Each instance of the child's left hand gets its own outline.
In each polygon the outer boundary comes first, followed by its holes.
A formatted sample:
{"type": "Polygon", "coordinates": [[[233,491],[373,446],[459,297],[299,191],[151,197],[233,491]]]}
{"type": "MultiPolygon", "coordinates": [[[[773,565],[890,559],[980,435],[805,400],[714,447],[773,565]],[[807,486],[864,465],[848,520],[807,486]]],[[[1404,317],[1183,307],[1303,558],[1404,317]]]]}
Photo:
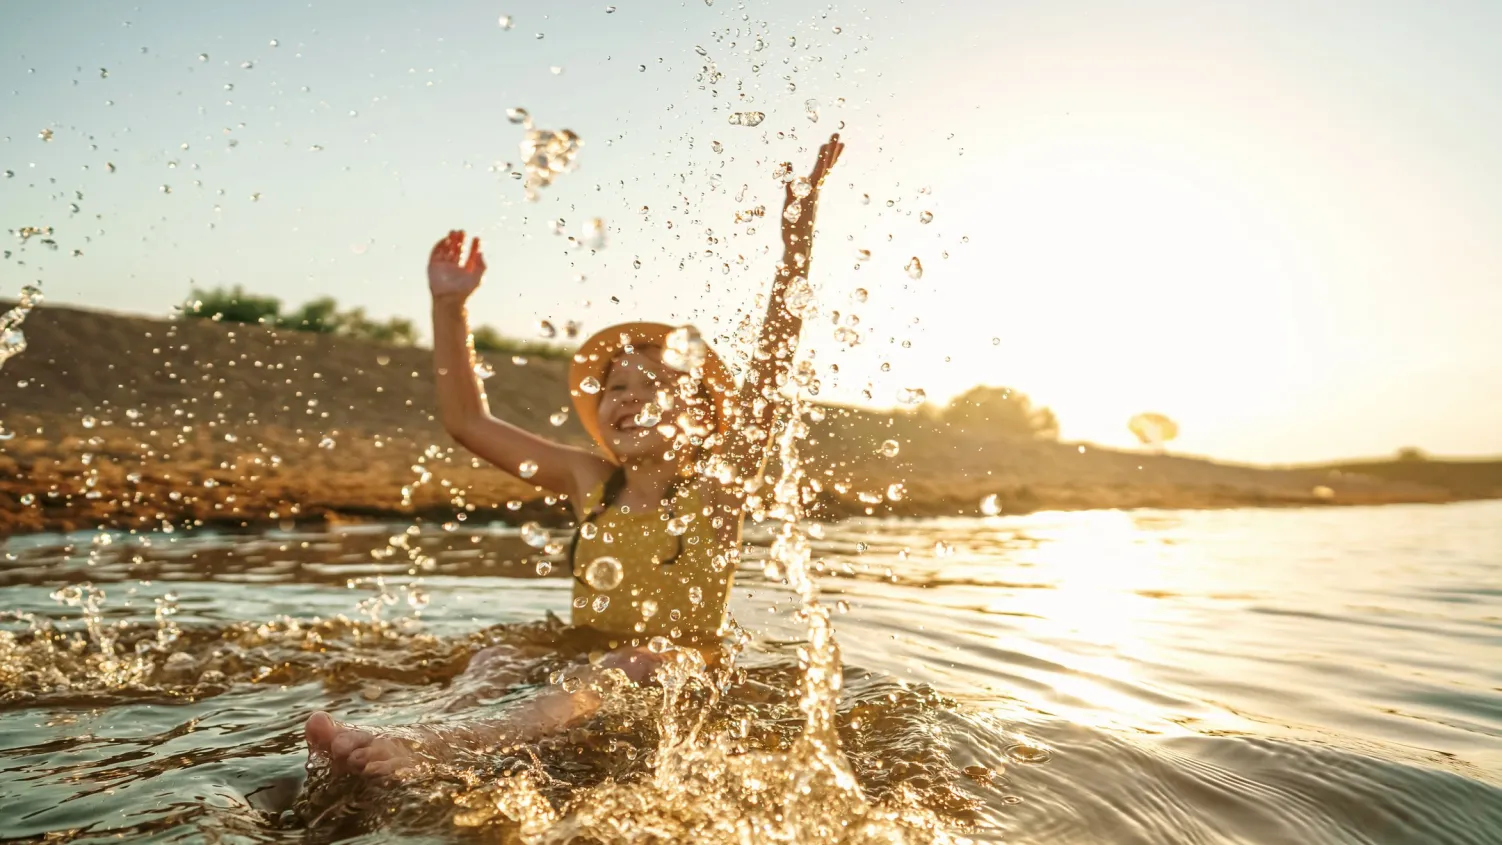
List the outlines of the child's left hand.
{"type": "Polygon", "coordinates": [[[837,162],[845,147],[836,132],[820,149],[812,171],[806,180],[798,178],[786,186],[782,232],[785,245],[789,251],[800,251],[806,253],[811,236],[817,209],[817,204],[824,179],[837,162]],[[801,198],[794,193],[794,185],[808,184],[809,192],[801,198]],[[795,206],[799,209],[793,220],[788,218],[789,209],[795,206]]]}

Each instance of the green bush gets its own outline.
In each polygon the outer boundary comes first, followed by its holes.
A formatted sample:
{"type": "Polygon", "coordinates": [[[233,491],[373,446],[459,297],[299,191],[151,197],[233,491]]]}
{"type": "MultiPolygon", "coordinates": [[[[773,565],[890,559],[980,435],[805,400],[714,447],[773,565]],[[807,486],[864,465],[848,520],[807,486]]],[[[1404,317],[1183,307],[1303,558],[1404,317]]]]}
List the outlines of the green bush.
{"type": "Polygon", "coordinates": [[[518,355],[548,360],[566,360],[572,357],[574,350],[566,346],[539,341],[525,340],[504,336],[490,326],[478,326],[472,332],[472,340],[475,350],[483,352],[494,352],[503,354],[518,355]]]}
{"type": "MultiPolygon", "coordinates": [[[[323,297],[309,301],[293,311],[283,314],[281,301],[273,297],[248,294],[238,285],[231,289],[192,290],[189,301],[180,312],[183,317],[238,323],[259,324],[289,330],[340,335],[392,346],[412,346],[418,341],[418,331],[412,320],[396,317],[381,321],[370,318],[363,307],[341,312],[334,298],[323,297]]],[[[568,359],[574,351],[564,346],[505,337],[491,327],[481,326],[474,333],[475,348],[479,350],[549,359],[568,359]]]]}
{"type": "Polygon", "coordinates": [[[255,323],[276,324],[282,303],[274,297],[246,294],[238,284],[231,290],[217,288],[211,291],[203,291],[195,288],[191,291],[190,300],[182,312],[186,317],[206,318],[238,323],[255,323]]]}

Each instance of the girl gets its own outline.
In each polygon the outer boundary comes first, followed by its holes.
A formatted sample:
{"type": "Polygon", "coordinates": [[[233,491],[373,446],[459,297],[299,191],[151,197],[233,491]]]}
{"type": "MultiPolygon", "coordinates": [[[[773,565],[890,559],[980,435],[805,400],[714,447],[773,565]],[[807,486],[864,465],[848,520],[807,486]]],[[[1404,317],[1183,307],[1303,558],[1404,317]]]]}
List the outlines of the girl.
{"type": "MultiPolygon", "coordinates": [[[[555,443],[491,416],[474,365],[465,305],[487,269],[477,237],[462,261],[465,233],[452,230],[431,252],[428,274],[433,301],[434,352],[441,420],[447,431],[473,454],[571,501],[580,524],[571,553],[574,625],[596,630],[613,649],[599,665],[576,675],[617,668],[639,684],[662,659],[643,645],[658,636],[700,650],[716,645],[723,626],[745,510],[743,479],[758,477],[765,462],[778,394],[793,358],[802,320],[784,304],[790,282],[809,271],[813,229],[822,182],[844,149],[837,134],[821,147],[810,177],[787,183],[782,231],[784,247],[759,340],[743,387],[737,391],[725,366],[692,328],[635,322],[606,328],[582,344],[569,371],[570,390],[578,419],[605,454],[555,443]]],[[[587,687],[571,692],[548,690],[497,721],[419,725],[376,732],[337,724],[326,712],[314,713],[305,726],[310,752],[329,755],[334,770],[373,775],[389,774],[444,747],[510,744],[561,728],[594,712],[602,701],[587,687]]],[[[480,653],[466,672],[475,672],[493,656],[480,653]]]]}

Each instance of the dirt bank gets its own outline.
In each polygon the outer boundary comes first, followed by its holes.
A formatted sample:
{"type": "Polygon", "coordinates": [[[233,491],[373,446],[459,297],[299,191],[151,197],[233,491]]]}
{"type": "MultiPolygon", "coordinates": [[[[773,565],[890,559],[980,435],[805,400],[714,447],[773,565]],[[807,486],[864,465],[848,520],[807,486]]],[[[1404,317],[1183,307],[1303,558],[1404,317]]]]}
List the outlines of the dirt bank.
{"type": "MultiPolygon", "coordinates": [[[[382,347],[355,340],[196,320],[176,322],[43,306],[24,325],[30,348],[0,370],[0,424],[11,437],[0,442],[0,533],[94,528],[251,527],[285,521],[426,518],[434,521],[563,518],[538,490],[481,465],[455,446],[436,423],[428,350],[382,347]]],[[[976,514],[982,497],[995,493],[1006,512],[1054,509],[1436,502],[1502,496],[1502,462],[1379,462],[1341,467],[1270,469],[1000,436],[983,428],[953,430],[920,416],[829,409],[807,445],[824,492],[818,505],[826,517],[866,513],[906,515],[976,514]],[[877,446],[888,438],[902,443],[898,458],[882,457],[877,446]],[[886,495],[890,484],[901,482],[900,499],[886,495]]],[[[529,429],[582,444],[586,436],[572,419],[555,428],[548,418],[567,404],[561,361],[520,361],[490,355],[497,374],[487,383],[494,412],[529,429]]]]}

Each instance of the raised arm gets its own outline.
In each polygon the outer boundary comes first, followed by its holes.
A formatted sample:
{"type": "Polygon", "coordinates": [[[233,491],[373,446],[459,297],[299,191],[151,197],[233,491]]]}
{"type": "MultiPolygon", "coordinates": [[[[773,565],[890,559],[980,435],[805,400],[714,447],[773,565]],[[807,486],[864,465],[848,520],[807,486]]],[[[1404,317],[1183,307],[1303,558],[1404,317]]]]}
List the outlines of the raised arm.
{"type": "Polygon", "coordinates": [[[609,474],[610,464],[592,453],[545,439],[492,416],[480,380],[476,374],[466,308],[467,299],[477,289],[486,268],[478,237],[474,239],[467,259],[461,261],[465,240],[464,231],[452,231],[435,245],[430,257],[428,276],[432,298],[434,359],[441,423],[453,438],[476,455],[519,478],[523,464],[530,461],[538,465],[535,473],[525,480],[556,493],[567,494],[577,503],[580,491],[609,474]]]}
{"type": "Polygon", "coordinates": [[[742,395],[741,422],[729,435],[726,454],[732,457],[739,473],[743,476],[759,470],[765,463],[768,443],[778,404],[777,398],[791,367],[802,326],[801,306],[796,313],[788,308],[788,293],[795,293],[795,300],[807,295],[805,289],[812,264],[813,231],[823,180],[836,163],[845,146],[835,133],[820,149],[812,171],[806,179],[797,179],[787,185],[782,220],[783,255],[778,265],[760,335],[742,395]]]}

